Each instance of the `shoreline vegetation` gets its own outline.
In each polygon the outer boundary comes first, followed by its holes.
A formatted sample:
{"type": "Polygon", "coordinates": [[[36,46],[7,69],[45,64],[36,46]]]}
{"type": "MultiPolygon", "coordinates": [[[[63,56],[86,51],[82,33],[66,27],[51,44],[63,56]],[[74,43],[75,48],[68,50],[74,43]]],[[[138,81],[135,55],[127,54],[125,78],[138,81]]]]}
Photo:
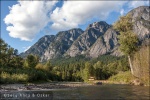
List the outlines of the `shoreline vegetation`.
{"type": "Polygon", "coordinates": [[[32,90],[36,91],[34,90],[40,91],[56,89],[65,89],[69,88],[70,89],[79,87],[95,85],[99,85],[112,84],[124,84],[129,85],[133,86],[131,85],[144,86],[149,86],[149,83],[143,83],[143,81],[133,76],[130,71],[125,71],[127,72],[121,72],[115,75],[110,77],[109,79],[105,80],[95,80],[83,82],[71,82],[67,81],[69,82],[57,81],[38,81],[30,82],[18,83],[20,82],[11,84],[10,83],[4,84],[5,83],[1,84],[0,85],[1,85],[0,90],[0,92],[11,91],[26,91],[31,90],[32,92],[32,90]],[[97,83],[101,83],[102,84],[97,84],[97,83]]]}
{"type": "Polygon", "coordinates": [[[109,79],[105,80],[94,80],[83,82],[76,82],[60,81],[39,81],[23,83],[6,84],[1,84],[0,91],[0,92],[19,91],[47,91],[55,89],[71,89],[79,87],[90,86],[96,85],[115,84],[120,84],[129,85],[133,86],[131,85],[144,86],[149,86],[149,83],[145,84],[144,82],[143,84],[143,81],[133,76],[130,71],[125,71],[127,72],[121,72],[115,75],[110,77],[109,79]],[[99,83],[101,84],[98,84],[99,83]]]}

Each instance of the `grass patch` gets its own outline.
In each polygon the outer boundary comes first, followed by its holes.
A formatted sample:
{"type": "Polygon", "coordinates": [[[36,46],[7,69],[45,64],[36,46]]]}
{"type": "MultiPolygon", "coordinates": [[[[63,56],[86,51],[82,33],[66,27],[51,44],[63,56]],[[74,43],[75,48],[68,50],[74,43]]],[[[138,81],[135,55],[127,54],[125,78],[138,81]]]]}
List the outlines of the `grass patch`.
{"type": "Polygon", "coordinates": [[[18,69],[11,67],[0,67],[0,84],[15,83],[21,83],[36,82],[41,81],[45,82],[50,80],[54,80],[55,82],[55,77],[58,77],[54,75],[51,72],[40,69],[28,68],[16,68],[18,69]]]}
{"type": "Polygon", "coordinates": [[[6,72],[2,72],[0,75],[0,80],[1,78],[0,83],[10,83],[23,82],[27,82],[29,78],[27,74],[10,74],[6,72]]]}
{"type": "Polygon", "coordinates": [[[125,84],[129,84],[134,78],[134,77],[131,73],[130,71],[125,71],[127,72],[119,72],[118,74],[111,76],[108,80],[113,82],[125,84]]]}

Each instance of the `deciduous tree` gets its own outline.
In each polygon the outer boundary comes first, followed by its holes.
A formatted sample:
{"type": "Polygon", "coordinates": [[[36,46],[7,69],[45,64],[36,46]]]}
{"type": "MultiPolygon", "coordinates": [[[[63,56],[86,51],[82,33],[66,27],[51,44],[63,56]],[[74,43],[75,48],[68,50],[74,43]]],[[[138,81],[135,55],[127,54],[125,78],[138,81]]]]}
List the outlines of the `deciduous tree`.
{"type": "Polygon", "coordinates": [[[133,69],[131,61],[131,55],[136,51],[138,46],[137,47],[138,42],[138,38],[137,36],[133,31],[133,23],[135,22],[132,22],[132,19],[130,15],[126,15],[128,16],[124,16],[120,17],[119,21],[118,21],[114,24],[114,28],[120,32],[120,34],[118,38],[119,38],[120,49],[124,54],[128,56],[130,67],[132,75],[133,73],[133,69]]]}

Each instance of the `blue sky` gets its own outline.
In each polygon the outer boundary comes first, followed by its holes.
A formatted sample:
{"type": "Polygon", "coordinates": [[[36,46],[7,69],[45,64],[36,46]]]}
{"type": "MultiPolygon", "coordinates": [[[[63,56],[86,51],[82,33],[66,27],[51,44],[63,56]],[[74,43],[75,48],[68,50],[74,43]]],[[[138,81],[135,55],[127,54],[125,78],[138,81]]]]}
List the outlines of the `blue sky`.
{"type": "Polygon", "coordinates": [[[38,41],[42,36],[47,35],[57,34],[57,32],[71,29],[72,28],[80,28],[84,30],[85,30],[88,25],[89,24],[98,21],[105,21],[109,24],[113,24],[121,15],[124,15],[132,9],[138,7],[138,6],[149,5],[149,1],[63,1],[52,1],[20,1],[18,2],[17,0],[11,1],[10,1],[5,0],[1,1],[1,38],[7,43],[14,48],[19,50],[19,53],[23,52],[28,48],[38,41]]]}

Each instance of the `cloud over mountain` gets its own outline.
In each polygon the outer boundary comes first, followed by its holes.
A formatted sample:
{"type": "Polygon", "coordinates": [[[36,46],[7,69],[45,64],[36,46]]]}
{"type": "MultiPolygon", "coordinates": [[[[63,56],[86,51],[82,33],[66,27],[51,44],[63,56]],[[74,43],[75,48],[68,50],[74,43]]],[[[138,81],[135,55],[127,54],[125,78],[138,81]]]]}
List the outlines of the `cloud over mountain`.
{"type": "Polygon", "coordinates": [[[51,19],[53,22],[52,26],[50,27],[53,29],[60,30],[68,28],[78,27],[78,25],[81,25],[94,18],[101,20],[106,19],[110,12],[115,11],[119,11],[122,7],[125,2],[126,1],[117,2],[119,1],[69,1],[65,1],[62,7],[57,7],[53,12],[51,15],[51,19]]]}
{"type": "Polygon", "coordinates": [[[144,0],[143,1],[141,0],[137,1],[130,1],[128,5],[129,5],[129,8],[133,9],[134,8],[145,5],[149,5],[149,1],[147,0],[148,1],[144,0]]]}
{"type": "Polygon", "coordinates": [[[6,30],[9,31],[9,35],[14,38],[20,38],[22,40],[31,41],[38,32],[44,28],[47,24],[49,20],[49,16],[48,18],[47,14],[50,10],[51,12],[52,7],[55,5],[56,1],[51,2],[39,1],[18,1],[18,4],[14,5],[11,7],[9,7],[10,11],[8,15],[5,17],[4,22],[8,25],[6,30]]]}

